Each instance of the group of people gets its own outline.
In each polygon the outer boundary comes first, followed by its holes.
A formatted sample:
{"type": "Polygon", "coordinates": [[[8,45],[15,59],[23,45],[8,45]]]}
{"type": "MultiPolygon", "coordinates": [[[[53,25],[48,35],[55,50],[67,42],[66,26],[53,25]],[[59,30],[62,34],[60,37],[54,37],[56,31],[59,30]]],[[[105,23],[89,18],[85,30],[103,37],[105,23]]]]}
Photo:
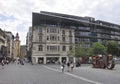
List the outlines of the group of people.
{"type": "MultiPolygon", "coordinates": [[[[67,66],[67,70],[68,72],[73,71],[74,67],[74,63],[73,62],[69,62],[69,60],[66,64],[67,66]]],[[[62,72],[64,72],[65,64],[66,63],[62,63],[61,66],[62,72]]]]}
{"type": "Polygon", "coordinates": [[[7,64],[11,63],[10,62],[9,60],[3,59],[1,60],[0,61],[0,65],[2,65],[2,69],[4,69],[4,65],[7,64]]]}
{"type": "Polygon", "coordinates": [[[15,61],[16,64],[19,64],[24,65],[23,59],[17,58],[15,61]]]}

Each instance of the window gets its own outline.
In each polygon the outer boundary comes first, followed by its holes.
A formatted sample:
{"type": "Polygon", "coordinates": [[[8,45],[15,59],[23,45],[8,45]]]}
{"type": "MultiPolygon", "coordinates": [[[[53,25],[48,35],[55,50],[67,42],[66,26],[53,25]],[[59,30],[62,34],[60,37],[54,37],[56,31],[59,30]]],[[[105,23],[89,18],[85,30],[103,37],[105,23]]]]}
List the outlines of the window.
{"type": "Polygon", "coordinates": [[[49,46],[47,46],[47,51],[49,51],[49,46]]]}
{"type": "Polygon", "coordinates": [[[69,46],[69,50],[72,50],[72,46],[69,46]]]}
{"type": "Polygon", "coordinates": [[[62,30],[62,35],[65,35],[65,30],[62,30]]]}
{"type": "Polygon", "coordinates": [[[39,41],[42,41],[42,36],[39,36],[39,41]]]}
{"type": "Polygon", "coordinates": [[[58,35],[58,42],[60,40],[58,35]]]}
{"type": "Polygon", "coordinates": [[[40,33],[42,33],[42,28],[40,27],[38,28],[40,33]]]}
{"type": "Polygon", "coordinates": [[[59,28],[58,30],[58,35],[59,33],[59,28]]]}
{"type": "Polygon", "coordinates": [[[58,46],[58,51],[60,51],[60,46],[58,46]]]}
{"type": "Polygon", "coordinates": [[[47,33],[49,33],[49,29],[47,27],[47,33]]]}
{"type": "Polygon", "coordinates": [[[57,51],[57,46],[50,46],[50,51],[57,51]]]}
{"type": "Polygon", "coordinates": [[[62,42],[65,42],[65,37],[62,37],[62,42]]]}
{"type": "Polygon", "coordinates": [[[57,36],[53,35],[50,35],[50,40],[52,41],[56,41],[57,40],[57,36]]]}
{"type": "Polygon", "coordinates": [[[49,36],[47,36],[47,40],[49,40],[49,36]]]}
{"type": "Polygon", "coordinates": [[[72,33],[70,29],[69,31],[69,35],[72,36],[72,33]]]}
{"type": "Polygon", "coordinates": [[[69,37],[69,43],[72,43],[72,37],[69,37]]]}
{"type": "Polygon", "coordinates": [[[66,51],[66,46],[62,46],[62,51],[66,51]]]}
{"type": "Polygon", "coordinates": [[[50,33],[56,33],[56,28],[51,27],[50,29],[50,33]]]}
{"type": "Polygon", "coordinates": [[[39,51],[43,51],[43,46],[41,45],[39,45],[38,48],[39,51]]]}

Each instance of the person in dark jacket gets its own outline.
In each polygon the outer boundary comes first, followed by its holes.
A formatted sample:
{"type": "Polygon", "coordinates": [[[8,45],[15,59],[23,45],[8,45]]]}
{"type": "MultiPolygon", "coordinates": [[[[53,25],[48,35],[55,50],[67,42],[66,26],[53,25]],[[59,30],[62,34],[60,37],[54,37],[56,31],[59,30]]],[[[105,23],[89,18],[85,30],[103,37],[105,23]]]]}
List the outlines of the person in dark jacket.
{"type": "Polygon", "coordinates": [[[68,70],[67,70],[69,73],[70,66],[70,62],[68,60],[67,65],[68,70]]]}

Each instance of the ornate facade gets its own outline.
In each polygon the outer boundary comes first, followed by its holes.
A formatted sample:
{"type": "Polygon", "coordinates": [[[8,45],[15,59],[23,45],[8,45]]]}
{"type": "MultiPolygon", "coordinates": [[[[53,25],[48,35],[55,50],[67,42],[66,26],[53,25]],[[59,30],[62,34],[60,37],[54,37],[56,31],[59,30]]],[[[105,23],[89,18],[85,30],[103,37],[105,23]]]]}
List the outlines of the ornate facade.
{"type": "Polygon", "coordinates": [[[14,58],[20,57],[20,45],[19,34],[17,33],[14,40],[14,58]]]}

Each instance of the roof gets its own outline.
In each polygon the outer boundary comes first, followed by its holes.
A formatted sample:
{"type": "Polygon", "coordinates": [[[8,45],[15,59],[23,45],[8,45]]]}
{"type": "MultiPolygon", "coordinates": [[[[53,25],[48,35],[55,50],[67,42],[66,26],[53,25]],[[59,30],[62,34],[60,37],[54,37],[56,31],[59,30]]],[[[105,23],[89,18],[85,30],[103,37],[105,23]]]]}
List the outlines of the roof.
{"type": "Polygon", "coordinates": [[[73,25],[71,26],[78,25],[83,25],[87,26],[91,25],[95,26],[93,25],[99,26],[106,27],[104,28],[109,28],[113,29],[113,28],[118,30],[118,28],[113,27],[115,26],[102,25],[99,23],[98,22],[98,21],[112,25],[114,25],[120,28],[120,25],[115,24],[104,21],[98,20],[95,21],[95,19],[91,17],[82,17],[70,15],[65,14],[55,13],[43,11],[39,12],[41,13],[35,13],[33,12],[32,22],[32,26],[39,26],[40,24],[44,24],[44,20],[45,22],[46,20],[51,22],[52,24],[52,22],[57,24],[57,22],[61,22],[62,24],[62,22],[68,24],[73,25]],[[89,21],[92,20],[94,21],[89,21]]]}

